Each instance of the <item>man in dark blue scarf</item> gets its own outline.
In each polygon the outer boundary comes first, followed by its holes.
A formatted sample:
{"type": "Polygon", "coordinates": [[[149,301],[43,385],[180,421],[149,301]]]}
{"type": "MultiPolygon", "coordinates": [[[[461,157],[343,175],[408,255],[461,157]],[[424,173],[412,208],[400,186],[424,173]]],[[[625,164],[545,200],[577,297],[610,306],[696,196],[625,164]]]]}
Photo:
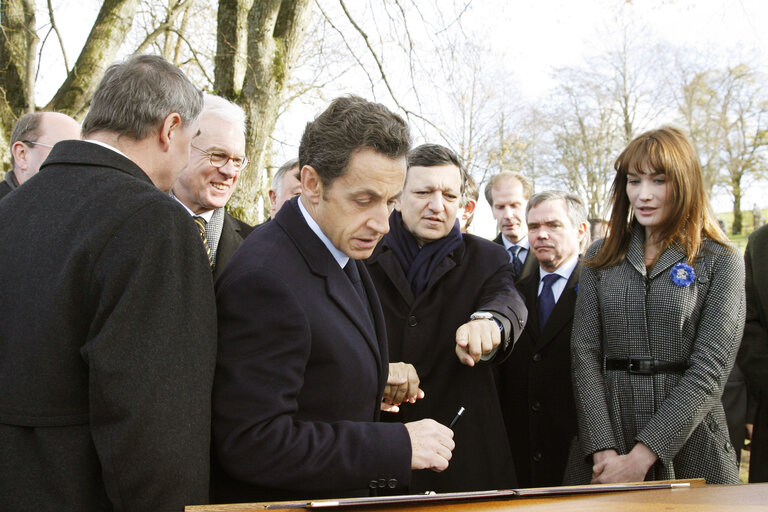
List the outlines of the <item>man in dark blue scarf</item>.
{"type": "Polygon", "coordinates": [[[402,195],[390,219],[390,229],[367,263],[384,310],[391,360],[414,364],[426,396],[413,404],[404,404],[397,414],[384,414],[384,421],[406,421],[429,417],[448,424],[461,406],[467,413],[454,427],[456,447],[449,468],[440,474],[413,474],[410,487],[399,491],[417,493],[428,491],[445,492],[512,488],[516,482],[493,376],[493,365],[507,356],[525,324],[527,311],[515,287],[509,257],[501,246],[469,234],[461,234],[457,217],[466,180],[466,172],[455,153],[440,145],[424,144],[408,153],[408,169],[402,195]]]}

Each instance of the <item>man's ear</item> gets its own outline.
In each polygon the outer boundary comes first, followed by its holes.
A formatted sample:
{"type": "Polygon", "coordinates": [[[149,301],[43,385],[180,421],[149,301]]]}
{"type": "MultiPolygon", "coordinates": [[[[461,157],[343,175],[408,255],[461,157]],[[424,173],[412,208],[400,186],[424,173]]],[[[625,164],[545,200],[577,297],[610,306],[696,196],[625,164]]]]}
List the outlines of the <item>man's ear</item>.
{"type": "Polygon", "coordinates": [[[477,205],[476,201],[470,198],[463,207],[462,220],[466,220],[470,218],[474,212],[477,205]]]}
{"type": "Polygon", "coordinates": [[[323,194],[323,186],[321,178],[313,166],[306,165],[301,168],[301,185],[302,191],[301,195],[306,197],[309,202],[314,205],[318,204],[323,194]]]}
{"type": "Polygon", "coordinates": [[[277,199],[277,195],[274,189],[270,189],[269,188],[268,193],[270,204],[270,209],[273,210],[275,209],[277,199]]]}
{"type": "Polygon", "coordinates": [[[22,141],[17,141],[12,145],[11,150],[14,161],[14,167],[22,171],[26,171],[28,167],[27,156],[29,149],[22,141]]]}
{"type": "Polygon", "coordinates": [[[578,232],[578,237],[579,241],[583,241],[584,237],[589,235],[589,223],[587,222],[583,222],[577,226],[578,232]]]}
{"type": "Polygon", "coordinates": [[[182,121],[180,116],[177,112],[173,112],[167,116],[162,123],[159,135],[159,141],[163,150],[167,152],[170,148],[172,140],[175,135],[174,131],[182,128],[182,121]]]}

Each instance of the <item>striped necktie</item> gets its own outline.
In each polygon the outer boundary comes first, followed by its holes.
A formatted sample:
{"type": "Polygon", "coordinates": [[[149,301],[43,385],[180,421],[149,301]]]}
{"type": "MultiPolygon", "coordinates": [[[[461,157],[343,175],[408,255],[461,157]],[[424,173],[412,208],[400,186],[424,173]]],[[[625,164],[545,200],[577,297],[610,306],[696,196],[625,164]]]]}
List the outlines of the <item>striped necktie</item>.
{"type": "Polygon", "coordinates": [[[193,216],[193,220],[194,220],[197,226],[208,258],[211,269],[213,269],[213,262],[211,250],[208,241],[206,234],[206,229],[207,223],[205,219],[199,216],[193,216]]]}

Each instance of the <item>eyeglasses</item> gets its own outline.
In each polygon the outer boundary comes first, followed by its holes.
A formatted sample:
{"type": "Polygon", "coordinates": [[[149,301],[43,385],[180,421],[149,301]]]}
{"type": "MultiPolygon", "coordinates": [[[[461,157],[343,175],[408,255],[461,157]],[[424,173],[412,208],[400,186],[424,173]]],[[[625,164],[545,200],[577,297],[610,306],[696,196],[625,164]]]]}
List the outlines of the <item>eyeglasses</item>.
{"type": "Polygon", "coordinates": [[[46,144],[38,142],[31,141],[25,140],[21,140],[22,143],[33,146],[41,146],[49,148],[53,148],[53,145],[46,144]]]}
{"type": "Polygon", "coordinates": [[[201,149],[193,145],[190,146],[208,156],[211,165],[216,168],[220,168],[223,167],[231,160],[236,170],[239,171],[246,167],[249,161],[246,157],[233,157],[225,153],[219,152],[209,152],[201,149]]]}

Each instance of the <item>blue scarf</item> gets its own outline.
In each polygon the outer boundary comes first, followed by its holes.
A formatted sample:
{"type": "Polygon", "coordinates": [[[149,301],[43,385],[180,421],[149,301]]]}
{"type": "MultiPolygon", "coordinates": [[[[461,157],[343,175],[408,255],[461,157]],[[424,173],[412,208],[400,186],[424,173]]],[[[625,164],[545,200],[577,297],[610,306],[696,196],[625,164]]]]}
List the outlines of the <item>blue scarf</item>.
{"type": "Polygon", "coordinates": [[[458,219],[450,232],[444,237],[420,248],[414,237],[404,226],[400,212],[394,210],[389,219],[390,231],[384,238],[397,257],[405,273],[416,299],[426,288],[432,274],[439,264],[453,251],[460,246],[463,241],[458,219]]]}

